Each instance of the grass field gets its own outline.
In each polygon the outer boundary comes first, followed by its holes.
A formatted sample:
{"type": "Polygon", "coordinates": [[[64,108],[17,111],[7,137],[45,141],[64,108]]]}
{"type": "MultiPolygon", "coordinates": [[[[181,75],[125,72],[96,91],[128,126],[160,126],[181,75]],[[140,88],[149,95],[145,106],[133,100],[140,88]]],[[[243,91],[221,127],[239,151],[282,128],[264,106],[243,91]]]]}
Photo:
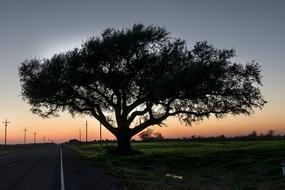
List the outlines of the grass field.
{"type": "Polygon", "coordinates": [[[253,141],[247,142],[238,141],[234,142],[166,142],[132,143],[133,148],[138,150],[142,153],[130,156],[120,156],[108,153],[107,148],[100,149],[97,144],[79,145],[68,145],[79,154],[93,161],[97,165],[102,168],[108,173],[113,175],[122,180],[129,190],[152,190],[156,189],[167,190],[248,190],[280,190],[285,189],[285,177],[282,177],[282,171],[280,162],[285,159],[285,141],[253,141]]]}

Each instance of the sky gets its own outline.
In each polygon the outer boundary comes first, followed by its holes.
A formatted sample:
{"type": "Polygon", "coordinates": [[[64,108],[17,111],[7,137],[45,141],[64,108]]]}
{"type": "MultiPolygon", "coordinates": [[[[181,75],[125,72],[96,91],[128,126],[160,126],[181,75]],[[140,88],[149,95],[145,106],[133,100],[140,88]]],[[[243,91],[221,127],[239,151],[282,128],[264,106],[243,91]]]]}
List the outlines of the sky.
{"type": "MultiPolygon", "coordinates": [[[[84,136],[85,120],[88,120],[89,140],[98,139],[99,135],[99,124],[94,118],[81,116],[72,117],[67,113],[61,113],[59,118],[43,119],[29,111],[30,107],[21,97],[21,88],[18,73],[19,64],[26,59],[35,57],[48,58],[54,54],[76,47],[80,47],[81,43],[90,37],[100,35],[104,29],[109,28],[119,29],[131,26],[136,23],[142,23],[146,25],[152,24],[166,27],[172,37],[185,39],[190,47],[197,42],[206,40],[218,48],[234,48],[238,54],[234,61],[244,64],[253,60],[259,63],[262,69],[263,83],[262,91],[265,98],[268,102],[262,110],[257,110],[253,116],[231,116],[221,119],[210,118],[190,127],[182,124],[174,117],[167,120],[168,128],[152,127],[155,131],[160,131],[164,137],[185,137],[194,135],[213,136],[223,134],[227,136],[243,135],[255,130],[259,133],[265,133],[272,128],[279,134],[285,134],[285,90],[284,86],[285,80],[285,23],[285,1],[281,0],[198,0],[194,1],[190,0],[119,0],[79,0],[0,0],[0,126],[0,144],[4,141],[4,122],[6,118],[11,122],[8,126],[8,143],[22,143],[24,133],[23,128],[27,127],[27,142],[33,142],[33,133],[37,132],[37,141],[42,142],[43,138],[50,139],[56,142],[62,142],[78,137],[80,127],[84,136]]],[[[114,137],[103,128],[103,138],[113,139],[114,137]]]]}

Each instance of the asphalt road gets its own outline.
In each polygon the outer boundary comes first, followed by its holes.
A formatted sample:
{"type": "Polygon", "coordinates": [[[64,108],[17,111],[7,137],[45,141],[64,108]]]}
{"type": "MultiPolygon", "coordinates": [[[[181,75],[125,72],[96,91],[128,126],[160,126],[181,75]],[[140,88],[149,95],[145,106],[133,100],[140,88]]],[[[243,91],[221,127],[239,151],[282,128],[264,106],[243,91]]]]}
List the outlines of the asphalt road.
{"type": "Polygon", "coordinates": [[[45,146],[0,156],[0,190],[98,190],[119,190],[124,189],[119,181],[105,174],[99,169],[94,166],[91,162],[77,156],[70,150],[64,147],[61,149],[61,145],[47,145],[45,146]]]}

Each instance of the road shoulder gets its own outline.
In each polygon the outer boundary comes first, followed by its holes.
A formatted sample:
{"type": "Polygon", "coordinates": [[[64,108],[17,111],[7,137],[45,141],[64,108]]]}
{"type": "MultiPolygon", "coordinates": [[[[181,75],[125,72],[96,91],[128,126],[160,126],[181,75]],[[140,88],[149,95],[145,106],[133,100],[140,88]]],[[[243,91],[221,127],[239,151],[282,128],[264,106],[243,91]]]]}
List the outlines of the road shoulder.
{"type": "Polygon", "coordinates": [[[86,159],[81,157],[76,154],[70,149],[65,146],[62,147],[63,155],[63,166],[64,174],[65,188],[69,190],[76,190],[80,189],[89,190],[99,189],[102,190],[121,190],[125,189],[119,180],[111,176],[107,175],[100,169],[96,167],[93,163],[86,159]]]}

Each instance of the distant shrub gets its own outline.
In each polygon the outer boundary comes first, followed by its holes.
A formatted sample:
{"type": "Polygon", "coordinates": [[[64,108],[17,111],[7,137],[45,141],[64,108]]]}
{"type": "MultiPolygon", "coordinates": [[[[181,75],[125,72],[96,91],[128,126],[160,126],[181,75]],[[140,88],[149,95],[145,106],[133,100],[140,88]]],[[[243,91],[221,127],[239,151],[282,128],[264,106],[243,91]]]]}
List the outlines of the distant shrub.
{"type": "Polygon", "coordinates": [[[164,138],[160,132],[154,132],[154,130],[152,129],[148,129],[144,131],[140,133],[139,132],[139,136],[142,140],[143,141],[159,141],[164,139],[164,138]]]}

